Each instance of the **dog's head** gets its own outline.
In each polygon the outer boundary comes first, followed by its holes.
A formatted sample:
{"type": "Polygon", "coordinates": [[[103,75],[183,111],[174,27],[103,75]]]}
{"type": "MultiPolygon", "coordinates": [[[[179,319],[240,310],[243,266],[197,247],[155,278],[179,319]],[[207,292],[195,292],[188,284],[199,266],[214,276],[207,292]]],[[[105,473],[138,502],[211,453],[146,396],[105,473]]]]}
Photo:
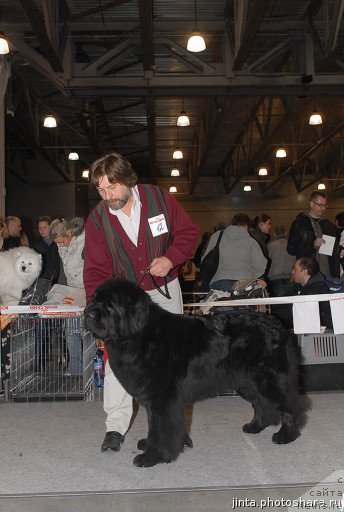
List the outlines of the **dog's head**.
{"type": "Polygon", "coordinates": [[[32,283],[36,280],[39,275],[41,271],[42,265],[42,259],[41,255],[32,249],[28,247],[20,247],[13,250],[14,265],[16,272],[16,274],[25,277],[28,282],[32,283]]]}
{"type": "Polygon", "coordinates": [[[111,340],[113,341],[131,338],[140,332],[144,327],[147,320],[149,305],[151,301],[150,297],[142,290],[132,283],[124,280],[116,279],[111,279],[98,286],[84,311],[86,328],[90,330],[95,337],[107,341],[111,340]]]}

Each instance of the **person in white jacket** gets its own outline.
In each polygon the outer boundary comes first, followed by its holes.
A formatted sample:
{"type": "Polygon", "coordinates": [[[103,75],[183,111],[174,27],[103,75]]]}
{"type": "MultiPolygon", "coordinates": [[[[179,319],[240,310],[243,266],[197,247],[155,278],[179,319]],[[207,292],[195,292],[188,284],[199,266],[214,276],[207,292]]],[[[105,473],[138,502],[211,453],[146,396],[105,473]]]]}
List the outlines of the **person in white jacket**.
{"type": "MultiPolygon", "coordinates": [[[[225,228],[219,247],[219,262],[217,270],[211,280],[209,288],[230,292],[236,281],[244,279],[258,279],[264,274],[267,263],[266,259],[259,244],[255,239],[251,237],[248,231],[251,222],[249,217],[245,214],[236,214],[232,220],[232,225],[225,228]]],[[[216,244],[219,233],[218,231],[211,236],[205,252],[201,260],[203,260],[216,244]]]]}
{"type": "MultiPolygon", "coordinates": [[[[68,286],[84,290],[83,275],[84,261],[83,256],[85,239],[84,222],[82,218],[77,217],[69,221],[65,219],[57,219],[53,220],[50,226],[49,235],[52,240],[57,244],[68,286]]],[[[72,322],[68,322],[65,331],[67,347],[69,352],[69,360],[67,370],[67,374],[75,375],[82,373],[82,346],[80,329],[75,327],[72,322]]]]}

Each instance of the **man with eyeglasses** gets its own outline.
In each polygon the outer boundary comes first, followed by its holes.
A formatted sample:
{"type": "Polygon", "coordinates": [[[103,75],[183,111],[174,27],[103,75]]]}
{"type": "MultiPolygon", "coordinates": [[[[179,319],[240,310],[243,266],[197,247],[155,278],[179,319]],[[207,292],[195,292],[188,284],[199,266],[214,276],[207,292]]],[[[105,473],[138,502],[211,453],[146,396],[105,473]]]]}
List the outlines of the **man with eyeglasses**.
{"type": "Polygon", "coordinates": [[[338,251],[337,242],[334,248],[332,255],[329,256],[319,253],[319,249],[325,242],[322,235],[328,235],[336,237],[336,228],[324,215],[327,206],[325,193],[321,191],[315,191],[311,194],[310,201],[310,208],[309,212],[303,212],[299,214],[292,224],[290,229],[287,248],[288,253],[299,258],[307,256],[312,257],[319,263],[320,272],[324,275],[330,275],[334,277],[339,277],[339,267],[337,255],[338,251]]]}

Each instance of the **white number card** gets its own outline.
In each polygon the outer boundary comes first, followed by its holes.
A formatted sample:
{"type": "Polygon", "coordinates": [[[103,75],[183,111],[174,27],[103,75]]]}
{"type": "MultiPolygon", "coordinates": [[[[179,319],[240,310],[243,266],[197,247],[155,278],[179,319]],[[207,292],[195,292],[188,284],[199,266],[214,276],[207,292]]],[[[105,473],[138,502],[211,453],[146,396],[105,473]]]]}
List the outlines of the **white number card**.
{"type": "Polygon", "coordinates": [[[168,230],[164,214],[161,214],[154,217],[148,219],[148,220],[153,237],[155,237],[168,232],[168,230]]]}

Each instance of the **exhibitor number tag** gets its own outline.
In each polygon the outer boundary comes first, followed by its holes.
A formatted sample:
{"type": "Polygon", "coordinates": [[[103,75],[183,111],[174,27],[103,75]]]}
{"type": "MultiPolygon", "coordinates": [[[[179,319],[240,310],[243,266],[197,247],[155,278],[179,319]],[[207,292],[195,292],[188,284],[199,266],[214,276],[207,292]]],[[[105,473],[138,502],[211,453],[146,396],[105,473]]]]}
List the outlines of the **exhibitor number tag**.
{"type": "Polygon", "coordinates": [[[149,224],[153,237],[155,237],[168,232],[168,230],[164,214],[161,214],[154,217],[149,218],[148,220],[149,224]]]}

